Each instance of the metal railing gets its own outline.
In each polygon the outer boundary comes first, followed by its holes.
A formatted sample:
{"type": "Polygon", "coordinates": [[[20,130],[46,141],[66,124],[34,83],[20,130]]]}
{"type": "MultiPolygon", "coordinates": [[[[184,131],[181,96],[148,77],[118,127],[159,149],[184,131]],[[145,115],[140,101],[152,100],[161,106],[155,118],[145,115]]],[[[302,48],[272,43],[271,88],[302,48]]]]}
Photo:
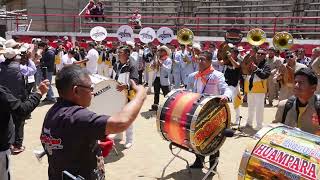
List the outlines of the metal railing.
{"type": "MultiPolygon", "coordinates": [[[[200,35],[204,32],[222,32],[232,28],[236,28],[244,31],[248,31],[253,28],[260,28],[267,32],[271,36],[277,32],[284,31],[292,32],[294,34],[316,34],[320,35],[320,24],[316,23],[320,20],[320,17],[185,17],[163,16],[142,16],[142,25],[145,27],[151,27],[155,29],[165,26],[171,28],[175,31],[185,27],[190,28],[196,35],[200,35]],[[160,23],[144,23],[144,19],[151,19],[158,20],[160,23]],[[162,21],[168,22],[166,24],[162,21]]],[[[29,14],[17,15],[15,20],[11,22],[16,26],[15,30],[18,30],[19,24],[26,24],[26,21],[20,17],[27,17],[33,20],[30,30],[40,30],[47,25],[49,31],[58,31],[54,29],[68,28],[68,32],[80,32],[84,30],[89,30],[93,27],[98,25],[106,27],[109,31],[115,31],[122,25],[128,24],[128,20],[131,16],[98,16],[84,15],[85,7],[78,15],[70,14],[29,14]],[[105,21],[101,22],[91,22],[84,19],[90,19],[95,17],[100,18],[104,17],[105,20],[112,20],[108,22],[105,21]],[[43,20],[47,18],[47,22],[43,20]]]]}

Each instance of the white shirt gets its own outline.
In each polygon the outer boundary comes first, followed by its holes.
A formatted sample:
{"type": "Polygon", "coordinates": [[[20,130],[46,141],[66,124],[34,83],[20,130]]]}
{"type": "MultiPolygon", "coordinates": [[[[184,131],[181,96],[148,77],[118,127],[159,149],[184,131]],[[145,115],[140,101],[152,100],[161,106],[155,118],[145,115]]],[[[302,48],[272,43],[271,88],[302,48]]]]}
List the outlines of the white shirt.
{"type": "Polygon", "coordinates": [[[63,67],[67,65],[74,64],[72,63],[76,62],[75,58],[71,57],[73,58],[69,58],[68,54],[66,54],[62,56],[62,61],[63,67]]]}
{"type": "Polygon", "coordinates": [[[138,68],[139,54],[139,53],[134,51],[134,52],[131,53],[129,57],[129,58],[131,65],[137,68],[138,68]]]}
{"type": "Polygon", "coordinates": [[[99,55],[98,51],[93,48],[89,50],[87,56],[85,57],[89,60],[86,63],[86,67],[89,72],[93,74],[96,74],[97,72],[97,67],[98,63],[99,55]]]}

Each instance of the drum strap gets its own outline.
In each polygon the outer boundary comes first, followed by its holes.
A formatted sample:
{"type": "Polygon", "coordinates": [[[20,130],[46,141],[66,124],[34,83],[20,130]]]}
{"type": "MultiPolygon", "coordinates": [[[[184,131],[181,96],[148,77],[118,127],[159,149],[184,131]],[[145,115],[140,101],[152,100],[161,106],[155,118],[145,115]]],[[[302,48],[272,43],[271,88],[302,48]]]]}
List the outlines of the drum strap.
{"type": "MultiPolygon", "coordinates": [[[[284,108],[282,119],[281,123],[284,124],[285,122],[286,117],[288,112],[293,106],[294,102],[296,101],[296,97],[295,96],[291,96],[287,101],[284,108]]],[[[315,94],[316,98],[315,97],[315,101],[314,103],[315,107],[318,117],[320,117],[320,96],[319,94],[315,94]]],[[[320,119],[319,121],[319,126],[320,124],[320,119]]]]}

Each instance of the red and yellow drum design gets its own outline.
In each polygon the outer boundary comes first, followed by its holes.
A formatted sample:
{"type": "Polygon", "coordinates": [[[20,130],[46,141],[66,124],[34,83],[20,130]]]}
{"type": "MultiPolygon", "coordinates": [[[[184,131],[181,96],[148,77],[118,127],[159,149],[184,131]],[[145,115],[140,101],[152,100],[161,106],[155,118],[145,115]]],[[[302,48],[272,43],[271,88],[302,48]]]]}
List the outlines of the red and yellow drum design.
{"type": "Polygon", "coordinates": [[[258,139],[253,146],[247,148],[244,153],[241,162],[238,174],[238,179],[252,179],[299,180],[305,179],[312,180],[320,179],[319,173],[320,157],[320,137],[300,130],[295,128],[289,127],[282,124],[273,124],[260,130],[256,135],[258,139]]]}
{"type": "Polygon", "coordinates": [[[225,138],[222,134],[223,130],[229,127],[230,123],[230,110],[228,104],[220,105],[218,97],[208,96],[182,90],[174,90],[167,95],[164,104],[158,109],[157,116],[157,124],[158,130],[163,138],[168,141],[172,142],[180,147],[198,154],[205,155],[210,155],[217,151],[224,142],[225,138]]]}

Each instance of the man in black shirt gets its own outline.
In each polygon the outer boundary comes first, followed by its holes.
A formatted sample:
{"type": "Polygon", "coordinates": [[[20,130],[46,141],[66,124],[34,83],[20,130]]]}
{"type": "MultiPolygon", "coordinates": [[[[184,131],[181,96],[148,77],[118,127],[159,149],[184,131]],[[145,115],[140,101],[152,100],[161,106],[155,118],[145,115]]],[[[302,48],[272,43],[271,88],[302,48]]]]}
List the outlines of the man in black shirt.
{"type": "MultiPolygon", "coordinates": [[[[42,58],[40,59],[41,65],[41,67],[47,67],[47,77],[43,77],[48,79],[50,83],[49,88],[49,90],[45,99],[43,100],[44,102],[53,103],[56,101],[54,95],[51,85],[51,83],[54,71],[55,54],[55,50],[52,48],[48,46],[47,42],[41,42],[38,44],[38,48],[43,50],[42,54],[42,58]]],[[[42,76],[44,76],[43,73],[42,76]]]]}
{"type": "MultiPolygon", "coordinates": [[[[136,92],[136,96],[118,113],[112,116],[104,115],[99,115],[87,109],[91,102],[92,97],[93,85],[89,76],[89,72],[76,65],[71,65],[63,68],[56,76],[56,85],[59,95],[59,99],[51,108],[46,115],[44,121],[40,138],[44,149],[48,157],[49,166],[48,171],[49,180],[60,180],[63,171],[67,171],[72,174],[82,176],[87,180],[100,179],[104,179],[104,172],[103,159],[101,155],[101,150],[97,144],[97,140],[104,139],[106,135],[111,134],[119,133],[127,129],[136,118],[146,97],[146,93],[143,86],[138,86],[131,80],[131,86],[136,92]]],[[[112,103],[107,98],[105,103],[112,103]]]]}
{"type": "Polygon", "coordinates": [[[9,89],[1,85],[0,86],[0,102],[1,106],[0,111],[0,115],[1,119],[0,124],[0,180],[6,180],[10,179],[9,164],[10,146],[14,139],[14,127],[13,123],[12,114],[21,116],[25,116],[31,113],[38,105],[42,96],[48,91],[48,87],[49,81],[45,80],[45,81],[41,82],[38,88],[37,93],[32,94],[29,98],[23,102],[15,97],[9,89]]]}
{"type": "Polygon", "coordinates": [[[227,53],[228,60],[230,61],[230,65],[226,65],[226,66],[224,69],[224,74],[226,82],[228,85],[228,86],[232,92],[232,100],[234,108],[236,113],[235,120],[235,124],[238,124],[240,121],[240,107],[239,109],[240,103],[236,103],[240,100],[241,101],[240,95],[239,86],[238,86],[241,74],[240,69],[240,63],[241,61],[238,56],[239,54],[237,47],[232,47],[230,52],[227,53]]]}

